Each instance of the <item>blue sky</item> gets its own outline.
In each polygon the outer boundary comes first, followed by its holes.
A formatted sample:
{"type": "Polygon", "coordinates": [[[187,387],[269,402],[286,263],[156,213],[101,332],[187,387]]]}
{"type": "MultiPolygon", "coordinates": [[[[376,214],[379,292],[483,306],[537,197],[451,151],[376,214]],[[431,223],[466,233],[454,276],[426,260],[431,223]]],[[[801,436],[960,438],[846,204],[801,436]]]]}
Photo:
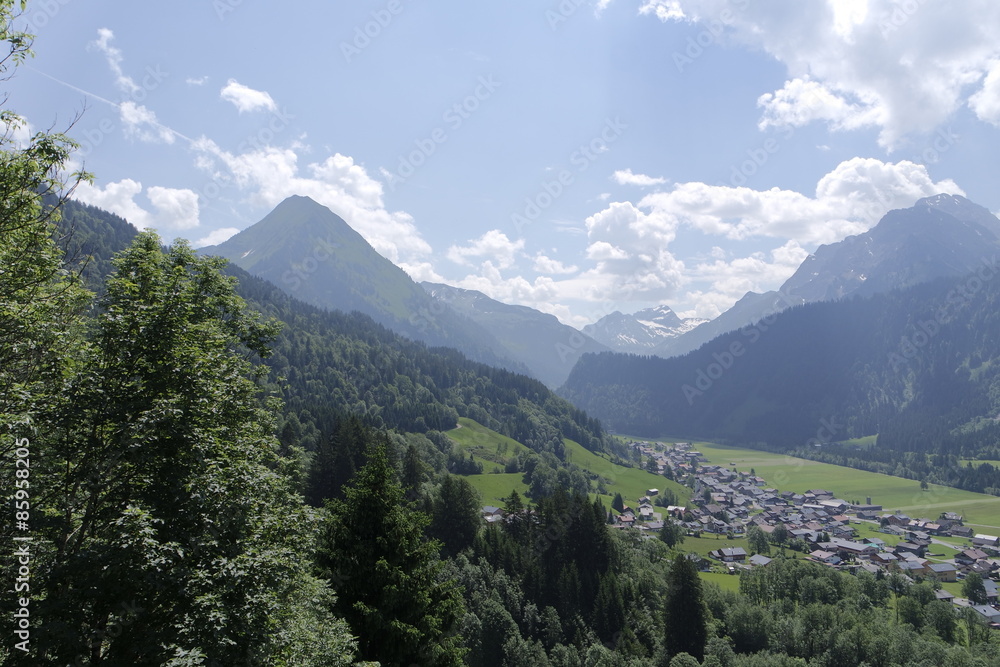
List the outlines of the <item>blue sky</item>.
{"type": "Polygon", "coordinates": [[[941,191],[960,193],[996,212],[1000,207],[996,169],[1000,146],[1000,4],[986,0],[943,3],[918,0],[700,0],[513,0],[503,3],[385,0],[343,3],[301,1],[275,6],[241,0],[159,3],[30,2],[22,18],[37,35],[35,57],[4,85],[8,104],[36,128],[62,130],[79,114],[70,132],[83,146],[76,160],[97,177],[76,195],[164,235],[210,245],[253,223],[291,193],[309,195],[338,212],[377,249],[416,277],[478,289],[502,301],[534,306],[579,327],[608,313],[665,303],[686,316],[712,317],[751,290],[775,289],[819,245],[871,228],[885,211],[941,191]]]}

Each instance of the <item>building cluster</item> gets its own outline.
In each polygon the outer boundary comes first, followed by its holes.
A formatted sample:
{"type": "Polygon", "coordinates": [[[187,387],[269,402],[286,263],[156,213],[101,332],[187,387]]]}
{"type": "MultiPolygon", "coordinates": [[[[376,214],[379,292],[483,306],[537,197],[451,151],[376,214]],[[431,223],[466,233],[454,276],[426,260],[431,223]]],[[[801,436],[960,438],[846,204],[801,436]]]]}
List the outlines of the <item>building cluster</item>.
{"type": "MultiPolygon", "coordinates": [[[[898,572],[910,579],[933,578],[942,582],[954,582],[974,572],[982,575],[990,604],[975,608],[991,622],[1000,622],[996,582],[1000,569],[997,551],[1000,547],[1000,536],[977,533],[963,524],[961,515],[947,512],[935,519],[912,518],[903,514],[884,512],[882,506],[837,498],[833,492],[819,488],[800,493],[768,488],[761,476],[710,463],[687,442],[665,447],[646,442],[635,442],[631,445],[642,455],[654,461],[660,474],[670,471],[675,480],[693,488],[692,501],[687,507],[667,507],[664,516],[652,512],[653,520],[643,522],[641,513],[627,512],[617,518],[620,525],[652,531],[662,528],[664,519],[680,524],[689,535],[723,534],[730,538],[744,536],[754,525],[774,542],[778,531],[778,542],[799,547],[814,561],[834,567],[887,573],[898,572]],[[970,547],[950,559],[927,559],[935,538],[956,537],[967,540],[970,547]],[[857,527],[864,521],[876,526],[885,539],[874,537],[859,538],[857,527]]],[[[744,547],[726,547],[712,551],[709,556],[733,568],[766,566],[771,558],[757,554],[751,556],[744,547]]],[[[945,591],[937,591],[942,600],[954,598],[945,591]]],[[[968,600],[954,599],[955,604],[968,604],[968,600]]]]}

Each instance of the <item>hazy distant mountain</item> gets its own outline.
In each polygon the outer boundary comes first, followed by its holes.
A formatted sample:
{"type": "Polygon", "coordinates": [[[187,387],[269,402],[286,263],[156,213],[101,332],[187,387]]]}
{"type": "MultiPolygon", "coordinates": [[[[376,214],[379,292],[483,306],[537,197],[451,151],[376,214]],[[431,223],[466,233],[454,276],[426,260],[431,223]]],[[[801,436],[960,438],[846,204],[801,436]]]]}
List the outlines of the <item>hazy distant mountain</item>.
{"type": "Polygon", "coordinates": [[[511,358],[523,363],[535,376],[551,387],[558,387],[565,381],[581,353],[606,351],[608,348],[572,327],[562,324],[556,317],[525,306],[509,305],[495,300],[478,291],[462,289],[442,284],[425,282],[420,285],[431,295],[488,330],[500,343],[511,358]]]}
{"type": "Polygon", "coordinates": [[[912,208],[889,211],[874,228],[863,234],[849,237],[838,243],[819,247],[782,286],[781,292],[808,302],[835,300],[851,294],[870,295],[926,282],[941,277],[959,276],[974,271],[1000,252],[1000,221],[987,210],[960,196],[943,194],[919,200],[912,208]]]}
{"type": "Polygon", "coordinates": [[[777,291],[764,294],[749,293],[728,311],[682,336],[665,342],[655,349],[655,354],[666,357],[686,354],[720,335],[752,324],[794,305],[839,299],[852,295],[872,295],[931,281],[938,278],[960,276],[976,270],[1000,254],[1000,221],[986,209],[961,196],[942,194],[919,200],[912,208],[891,210],[869,231],[833,244],[820,246],[777,291]]]}
{"type": "Polygon", "coordinates": [[[269,281],[299,300],[325,309],[363,312],[395,332],[431,345],[454,347],[475,360],[523,372],[527,369],[505,355],[499,342],[486,330],[447,307],[441,307],[401,269],[378,253],[339,216],[308,197],[292,196],[282,202],[262,220],[217,246],[203,248],[200,252],[222,256],[252,274],[269,281]]]}
{"type": "Polygon", "coordinates": [[[665,304],[627,315],[616,311],[583,328],[583,332],[598,342],[617,352],[640,354],[652,354],[654,349],[668,341],[673,340],[705,322],[705,320],[691,318],[682,320],[665,304]]]}

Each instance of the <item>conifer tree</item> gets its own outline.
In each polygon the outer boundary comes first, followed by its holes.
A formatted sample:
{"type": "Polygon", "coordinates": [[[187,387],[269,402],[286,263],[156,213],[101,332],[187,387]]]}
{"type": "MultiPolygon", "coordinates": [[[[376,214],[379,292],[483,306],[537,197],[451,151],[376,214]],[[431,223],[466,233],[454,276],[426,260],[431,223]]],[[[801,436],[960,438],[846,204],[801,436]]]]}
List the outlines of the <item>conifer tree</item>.
{"type": "Polygon", "coordinates": [[[684,554],[677,554],[674,559],[667,580],[667,591],[664,603],[665,617],[665,648],[669,656],[675,656],[681,653],[687,653],[700,660],[704,657],[704,648],[708,638],[707,623],[707,611],[703,601],[701,583],[697,570],[692,562],[684,554]]]}
{"type": "Polygon", "coordinates": [[[460,592],[453,581],[441,581],[442,562],[438,558],[439,543],[427,540],[422,533],[430,520],[427,516],[409,508],[388,455],[386,436],[379,434],[369,447],[366,464],[345,489],[345,499],[331,502],[319,562],[337,584],[338,601],[333,611],[345,618],[359,639],[359,653],[363,659],[377,661],[384,665],[461,666],[464,652],[455,633],[455,624],[465,611],[460,592]]]}

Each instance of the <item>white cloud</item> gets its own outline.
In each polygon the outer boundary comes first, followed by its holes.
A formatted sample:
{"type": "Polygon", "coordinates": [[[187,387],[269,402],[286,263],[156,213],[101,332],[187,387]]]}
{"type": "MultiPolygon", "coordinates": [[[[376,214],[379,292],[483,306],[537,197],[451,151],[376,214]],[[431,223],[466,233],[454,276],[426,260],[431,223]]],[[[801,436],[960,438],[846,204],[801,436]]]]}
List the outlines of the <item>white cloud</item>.
{"type": "Polygon", "coordinates": [[[109,66],[116,78],[116,84],[123,93],[131,96],[139,92],[141,88],[132,78],[125,74],[122,67],[123,57],[121,50],[110,45],[114,37],[113,31],[107,28],[99,28],[98,33],[98,39],[90,44],[95,47],[103,54],[109,66]]]}
{"type": "Polygon", "coordinates": [[[112,212],[124,218],[138,228],[150,228],[168,232],[193,229],[199,225],[199,208],[197,194],[189,189],[177,189],[154,186],[145,190],[148,208],[137,202],[136,198],[143,194],[143,187],[140,182],[130,179],[124,179],[117,182],[112,182],[102,187],[83,182],[79,184],[74,193],[76,199],[112,212]]]}
{"type": "Polygon", "coordinates": [[[195,241],[192,245],[196,248],[221,244],[239,232],[239,228],[229,227],[225,227],[213,231],[204,237],[195,241]]]}
{"type": "Polygon", "coordinates": [[[952,180],[932,181],[924,166],[909,162],[887,163],[875,159],[855,158],[842,163],[818,181],[813,195],[775,188],[763,191],[693,182],[675,184],[671,189],[646,195],[637,202],[615,202],[586,219],[588,239],[587,257],[594,265],[575,276],[553,283],[561,298],[588,301],[613,299],[622,302],[672,302],[691,316],[714,317],[748,292],[775,289],[797,269],[809,250],[822,243],[832,243],[870,229],[889,209],[909,207],[920,198],[943,192],[964,194],[952,180]],[[671,246],[684,229],[761,246],[761,240],[777,239],[780,244],[769,251],[733,255],[717,245],[707,254],[687,263],[675,257],[671,246]]]}
{"type": "Polygon", "coordinates": [[[986,75],[994,70],[1000,51],[995,28],[1000,22],[1000,4],[992,0],[954,0],[950,2],[901,2],[897,0],[828,0],[824,2],[734,2],[730,0],[647,0],[639,12],[655,15],[662,20],[724,22],[726,40],[764,51],[785,65],[788,79],[782,88],[762,98],[762,124],[828,122],[833,129],[846,130],[873,125],[880,129],[879,143],[890,150],[900,147],[908,136],[931,132],[966,102],[986,121],[991,118],[989,101],[998,97],[992,91],[997,84],[986,75]],[[977,87],[986,77],[985,88],[977,87]]]}
{"type": "Polygon", "coordinates": [[[649,194],[639,202],[638,207],[649,209],[663,219],[671,219],[709,234],[739,240],[757,237],[774,237],[794,240],[805,245],[836,242],[849,235],[863,232],[872,227],[889,209],[910,207],[917,199],[939,193],[965,194],[952,180],[932,181],[924,166],[906,161],[887,163],[871,158],[853,158],[840,164],[817,183],[815,195],[811,197],[793,191],[776,189],[758,191],[743,187],[716,186],[697,182],[676,184],[671,191],[649,194]]]}
{"type": "Polygon", "coordinates": [[[189,85],[197,86],[201,86],[208,82],[209,79],[208,75],[200,77],[190,77],[186,78],[185,83],[189,85]]]}
{"type": "Polygon", "coordinates": [[[273,112],[277,110],[277,106],[269,93],[253,89],[240,83],[234,79],[229,79],[227,83],[220,91],[220,97],[224,100],[230,102],[238,109],[239,113],[261,110],[273,112]]]}
{"type": "Polygon", "coordinates": [[[969,99],[969,106],[976,113],[977,117],[984,121],[1000,127],[1000,58],[991,63],[983,84],[982,88],[969,99]]]}
{"type": "Polygon", "coordinates": [[[383,186],[350,157],[337,153],[320,162],[310,163],[303,168],[299,167],[297,150],[303,147],[283,148],[268,146],[238,154],[225,151],[212,140],[202,137],[192,144],[199,156],[195,164],[220,182],[229,182],[245,193],[252,204],[269,210],[291,195],[308,196],[337,213],[366,239],[381,254],[397,264],[406,263],[413,265],[431,252],[431,248],[420,235],[411,216],[404,212],[391,212],[385,209],[383,201],[383,186]]]}
{"type": "MultiPolygon", "coordinates": [[[[125,135],[148,143],[161,143],[172,144],[177,136],[182,136],[159,122],[154,112],[135,100],[144,98],[149,89],[139,85],[134,79],[125,73],[122,66],[123,55],[120,49],[111,45],[114,35],[110,29],[100,28],[98,32],[98,39],[90,44],[103,54],[116,80],[116,85],[125,97],[120,103],[105,101],[118,108],[125,135]]],[[[150,81],[159,82],[161,74],[158,69],[151,70],[150,81]]]]}
{"type": "Polygon", "coordinates": [[[503,233],[495,229],[487,232],[478,239],[472,240],[467,246],[451,246],[447,252],[447,258],[458,264],[465,265],[472,265],[471,260],[484,258],[495,264],[502,269],[511,267],[523,252],[525,241],[521,239],[512,241],[503,233]]]}
{"type": "Polygon", "coordinates": [[[612,179],[620,185],[635,185],[645,187],[667,183],[665,178],[659,177],[653,177],[643,174],[633,174],[630,168],[623,170],[618,170],[613,173],[612,179]]]}
{"type": "Polygon", "coordinates": [[[120,116],[126,136],[150,143],[160,143],[173,144],[175,132],[159,123],[154,112],[144,106],[131,101],[125,101],[119,105],[120,116]]]}
{"type": "Polygon", "coordinates": [[[533,269],[537,273],[552,275],[566,275],[575,273],[579,270],[575,265],[571,266],[564,265],[561,261],[550,258],[540,253],[534,258],[533,269]]]}

